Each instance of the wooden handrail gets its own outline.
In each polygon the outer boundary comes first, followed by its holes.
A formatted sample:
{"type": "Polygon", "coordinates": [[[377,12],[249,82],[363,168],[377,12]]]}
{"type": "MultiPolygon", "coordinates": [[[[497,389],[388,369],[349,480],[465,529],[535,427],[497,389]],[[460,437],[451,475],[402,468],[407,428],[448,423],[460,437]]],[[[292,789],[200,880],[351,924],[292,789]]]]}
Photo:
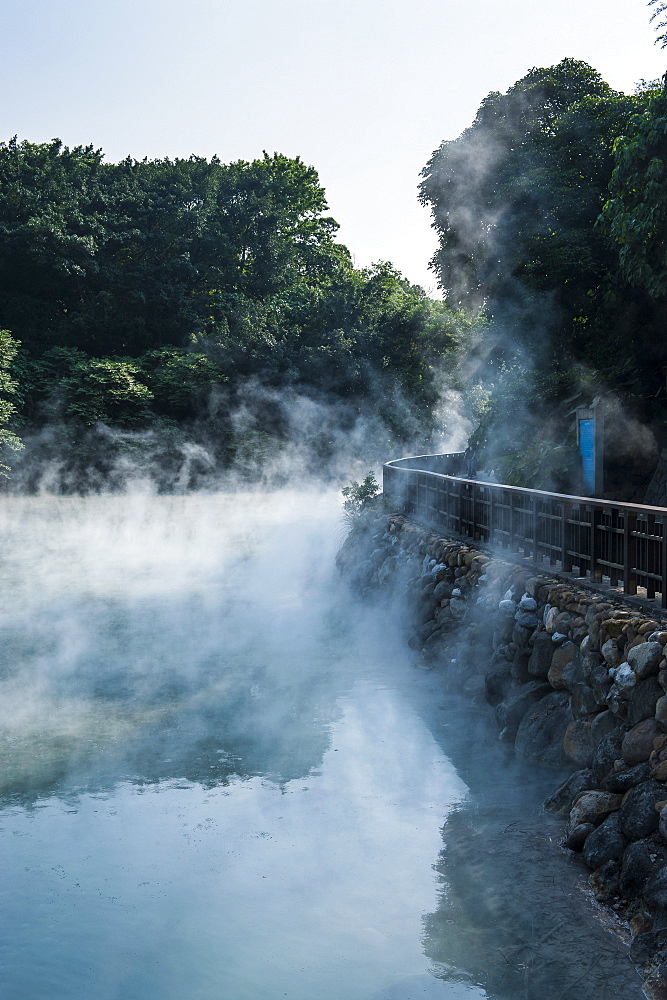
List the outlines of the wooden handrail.
{"type": "Polygon", "coordinates": [[[465,462],[463,453],[407,457],[383,465],[383,492],[403,511],[435,527],[502,549],[515,551],[539,565],[547,561],[551,567],[570,573],[576,568],[580,577],[622,588],[626,595],[635,595],[641,587],[650,601],[660,594],[662,607],[667,607],[667,508],[521,488],[463,477],[465,462]]]}

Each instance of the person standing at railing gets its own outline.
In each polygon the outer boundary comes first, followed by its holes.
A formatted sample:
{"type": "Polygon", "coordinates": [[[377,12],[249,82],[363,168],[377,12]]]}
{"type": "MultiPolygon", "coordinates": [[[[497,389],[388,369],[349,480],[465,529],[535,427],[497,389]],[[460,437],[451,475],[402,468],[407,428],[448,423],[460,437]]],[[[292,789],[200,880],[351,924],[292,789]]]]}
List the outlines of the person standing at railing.
{"type": "Polygon", "coordinates": [[[476,474],[475,464],[476,466],[476,450],[469,444],[464,453],[464,457],[466,462],[466,477],[470,479],[474,478],[476,474]]]}

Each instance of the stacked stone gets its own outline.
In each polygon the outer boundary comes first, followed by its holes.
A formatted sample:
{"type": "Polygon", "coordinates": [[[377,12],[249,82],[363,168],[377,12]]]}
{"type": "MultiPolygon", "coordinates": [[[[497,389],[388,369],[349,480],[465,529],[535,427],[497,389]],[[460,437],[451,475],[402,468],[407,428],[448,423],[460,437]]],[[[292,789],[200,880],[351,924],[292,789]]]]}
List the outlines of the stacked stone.
{"type": "Polygon", "coordinates": [[[477,694],[480,686],[494,709],[501,736],[526,757],[563,768],[576,769],[544,805],[567,820],[565,845],[583,856],[599,897],[626,914],[633,932],[632,959],[667,983],[667,626],[660,613],[638,611],[616,599],[494,559],[469,544],[444,538],[398,515],[377,523],[364,551],[353,542],[352,575],[363,592],[392,587],[399,580],[410,605],[411,645],[468,693],[477,694]]]}
{"type": "Polygon", "coordinates": [[[624,914],[634,935],[630,957],[661,982],[667,981],[667,626],[658,614],[638,611],[608,597],[516,569],[504,579],[511,582],[505,594],[495,594],[491,664],[485,678],[487,699],[493,704],[502,739],[512,742],[520,754],[548,764],[578,768],[544,805],[567,819],[565,847],[580,853],[591,871],[597,897],[624,914]]]}
{"type": "MultiPolygon", "coordinates": [[[[469,546],[446,540],[436,535],[429,535],[419,540],[416,551],[418,562],[407,584],[409,591],[418,595],[414,608],[414,632],[409,641],[413,648],[422,650],[425,656],[432,658],[437,655],[444,641],[455,626],[461,624],[469,607],[469,598],[472,592],[485,577],[485,570],[489,562],[489,557],[469,546]]],[[[409,532],[412,528],[409,524],[396,517],[392,521],[390,529],[394,534],[409,532]]]]}

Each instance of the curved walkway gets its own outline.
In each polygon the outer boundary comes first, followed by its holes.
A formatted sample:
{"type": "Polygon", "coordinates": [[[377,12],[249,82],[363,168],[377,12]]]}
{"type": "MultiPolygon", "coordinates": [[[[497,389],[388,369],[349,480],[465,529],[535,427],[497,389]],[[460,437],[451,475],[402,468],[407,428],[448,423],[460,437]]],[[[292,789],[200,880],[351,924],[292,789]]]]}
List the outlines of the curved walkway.
{"type": "Polygon", "coordinates": [[[402,458],[383,465],[383,491],[395,504],[397,509],[434,527],[508,553],[515,553],[539,566],[549,565],[552,570],[575,575],[589,583],[620,589],[625,596],[636,596],[649,601],[659,600],[660,607],[667,608],[667,508],[613,502],[590,497],[572,496],[464,478],[465,461],[463,452],[402,458]]]}

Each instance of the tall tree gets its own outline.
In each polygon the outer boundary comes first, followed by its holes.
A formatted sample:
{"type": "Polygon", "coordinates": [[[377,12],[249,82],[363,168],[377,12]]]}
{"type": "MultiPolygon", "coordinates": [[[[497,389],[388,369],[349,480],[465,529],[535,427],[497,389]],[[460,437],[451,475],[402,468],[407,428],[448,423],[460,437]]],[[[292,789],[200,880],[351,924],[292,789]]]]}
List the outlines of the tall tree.
{"type": "Polygon", "coordinates": [[[667,47],[667,19],[665,16],[667,13],[667,4],[662,0],[648,0],[647,6],[654,6],[655,8],[650,19],[650,22],[657,21],[655,27],[657,32],[663,32],[657,36],[656,41],[663,48],[667,47]],[[662,21],[657,19],[662,17],[662,21]]]}
{"type": "Polygon", "coordinates": [[[615,164],[609,187],[610,198],[605,203],[601,216],[601,224],[618,249],[621,272],[630,285],[643,289],[653,300],[667,302],[667,74],[661,86],[651,97],[644,111],[630,119],[626,135],[618,138],[614,145],[615,164]]]}
{"type": "MultiPolygon", "coordinates": [[[[20,439],[7,426],[16,411],[15,398],[18,386],[16,381],[9,373],[19,345],[13,340],[8,331],[0,330],[0,448],[17,451],[23,447],[20,439]]],[[[0,476],[5,477],[9,471],[9,467],[5,463],[0,463],[0,476]]]]}

